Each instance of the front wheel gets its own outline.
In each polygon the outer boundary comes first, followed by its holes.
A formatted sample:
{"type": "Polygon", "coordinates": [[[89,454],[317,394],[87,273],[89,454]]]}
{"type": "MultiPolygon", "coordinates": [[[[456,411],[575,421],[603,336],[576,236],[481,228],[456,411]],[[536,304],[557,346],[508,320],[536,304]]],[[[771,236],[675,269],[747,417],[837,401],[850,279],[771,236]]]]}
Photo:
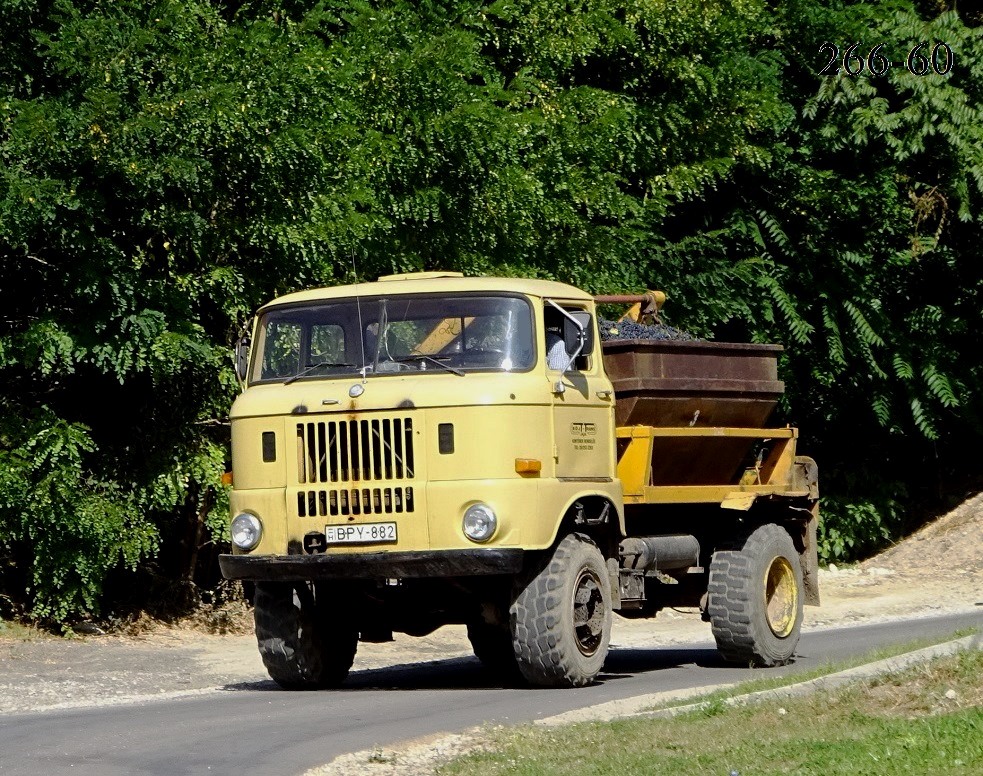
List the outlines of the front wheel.
{"type": "Polygon", "coordinates": [[[254,614],[257,640],[260,654],[271,678],[284,689],[298,690],[315,689],[336,686],[344,680],[353,662],[357,646],[358,633],[344,613],[331,613],[316,598],[316,589],[305,583],[257,583],[254,601],[254,614]]]}
{"type": "Polygon", "coordinates": [[[550,687],[578,687],[591,683],[602,669],[609,647],[612,616],[610,585],[604,559],[599,549],[585,534],[570,534],[558,544],[547,564],[522,586],[510,608],[510,624],[516,661],[524,678],[531,684],[550,687]]]}
{"type": "Polygon", "coordinates": [[[718,650],[727,661],[765,667],[785,664],[791,660],[799,641],[803,615],[803,588],[800,561],[789,534],[777,524],[767,524],[756,529],[747,539],[740,550],[714,552],[710,568],[707,608],[718,650]]]}
{"type": "Polygon", "coordinates": [[[467,634],[475,655],[487,670],[496,678],[510,685],[519,683],[522,679],[515,657],[510,629],[507,624],[489,624],[480,618],[467,623],[467,634]]]}

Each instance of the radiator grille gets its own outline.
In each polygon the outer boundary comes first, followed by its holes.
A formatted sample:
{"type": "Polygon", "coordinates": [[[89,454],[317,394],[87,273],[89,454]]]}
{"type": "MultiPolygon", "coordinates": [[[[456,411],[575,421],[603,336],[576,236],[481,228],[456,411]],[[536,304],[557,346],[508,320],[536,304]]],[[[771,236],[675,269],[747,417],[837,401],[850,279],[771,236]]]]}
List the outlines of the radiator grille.
{"type": "Polygon", "coordinates": [[[298,480],[299,484],[410,480],[414,478],[414,459],[412,418],[385,418],[297,423],[298,480]]]}
{"type": "Polygon", "coordinates": [[[297,482],[302,486],[320,485],[325,487],[301,487],[297,494],[297,512],[299,517],[404,514],[414,512],[414,490],[410,482],[415,479],[414,464],[413,423],[410,417],[399,417],[296,423],[297,482]]]}
{"type": "Polygon", "coordinates": [[[414,512],[414,496],[412,487],[374,488],[311,490],[298,492],[298,513],[299,517],[398,514],[414,512]]]}

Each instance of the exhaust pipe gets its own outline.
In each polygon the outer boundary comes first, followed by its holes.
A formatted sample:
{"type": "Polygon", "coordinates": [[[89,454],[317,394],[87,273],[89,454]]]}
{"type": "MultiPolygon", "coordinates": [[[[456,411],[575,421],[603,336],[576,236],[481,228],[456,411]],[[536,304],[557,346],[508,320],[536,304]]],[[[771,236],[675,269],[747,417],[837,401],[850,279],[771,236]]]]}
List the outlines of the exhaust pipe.
{"type": "Polygon", "coordinates": [[[699,564],[700,547],[697,538],[691,535],[666,535],[660,536],[629,537],[623,540],[619,546],[620,562],[621,568],[644,571],[681,569],[699,564]]]}

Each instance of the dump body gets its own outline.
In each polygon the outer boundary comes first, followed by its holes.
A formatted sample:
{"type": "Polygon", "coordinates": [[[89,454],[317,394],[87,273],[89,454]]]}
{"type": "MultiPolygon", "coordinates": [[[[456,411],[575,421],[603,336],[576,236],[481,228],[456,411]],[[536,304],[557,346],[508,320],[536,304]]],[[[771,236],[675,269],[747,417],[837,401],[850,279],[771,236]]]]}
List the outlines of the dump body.
{"type": "Polygon", "coordinates": [[[778,380],[778,356],[784,349],[778,345],[668,340],[608,340],[603,343],[604,366],[616,393],[616,421],[619,426],[637,425],[664,426],[704,426],[761,428],[766,425],[784,391],[784,383],[778,380]]]}
{"type": "MultiPolygon", "coordinates": [[[[777,379],[777,361],[782,346],[671,340],[608,340],[603,345],[605,369],[612,381],[616,397],[616,422],[619,427],[644,426],[660,428],[765,428],[784,390],[784,384],[777,379]]],[[[729,436],[665,437],[653,461],[652,483],[664,485],[730,484],[743,467],[757,440],[753,438],[729,436]]]]}

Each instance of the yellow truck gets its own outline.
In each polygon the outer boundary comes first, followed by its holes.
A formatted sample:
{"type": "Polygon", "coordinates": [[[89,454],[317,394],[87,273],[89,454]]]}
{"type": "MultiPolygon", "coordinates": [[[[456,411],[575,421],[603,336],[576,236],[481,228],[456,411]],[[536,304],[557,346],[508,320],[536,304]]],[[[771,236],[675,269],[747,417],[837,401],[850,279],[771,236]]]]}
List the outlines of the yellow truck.
{"type": "Polygon", "coordinates": [[[567,284],[548,281],[463,276],[456,273],[411,273],[360,284],[290,293],[261,307],[235,354],[242,390],[230,412],[232,434],[231,553],[219,558],[224,577],[253,583],[257,641],[270,676],[284,688],[303,689],[338,685],[349,673],[359,641],[388,641],[396,631],[421,637],[448,623],[465,624],[476,656],[505,681],[557,687],[585,686],[602,671],[614,616],[653,617],[665,607],[700,607],[726,660],[768,666],[790,661],[799,640],[804,604],[818,604],[816,537],[818,514],[817,465],[796,453],[797,429],[767,426],[784,386],[776,377],[779,346],[711,342],[605,339],[596,305],[636,301],[634,317],[655,311],[662,296],[595,297],[567,284]]]}

